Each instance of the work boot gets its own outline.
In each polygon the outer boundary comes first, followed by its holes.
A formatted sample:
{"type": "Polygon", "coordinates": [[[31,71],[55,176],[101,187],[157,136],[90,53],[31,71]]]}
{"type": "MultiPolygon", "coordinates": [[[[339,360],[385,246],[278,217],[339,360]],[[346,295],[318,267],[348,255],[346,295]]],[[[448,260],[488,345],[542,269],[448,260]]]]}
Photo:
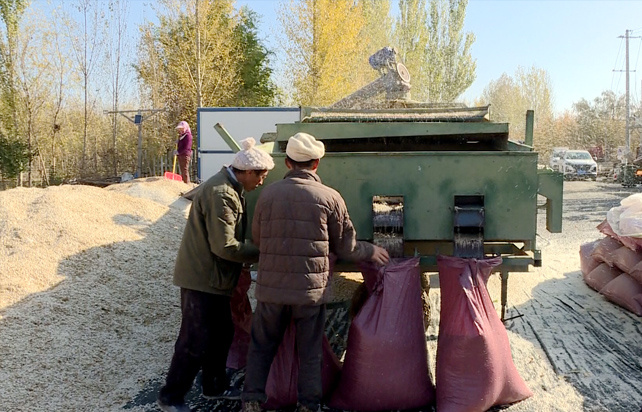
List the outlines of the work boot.
{"type": "Polygon", "coordinates": [[[259,401],[249,401],[247,402],[243,402],[242,407],[242,412],[262,412],[262,409],[259,401]]]}
{"type": "Polygon", "coordinates": [[[225,400],[241,400],[241,389],[232,387],[230,387],[220,392],[212,394],[207,392],[203,391],[203,396],[205,399],[212,400],[222,399],[225,400]]]}

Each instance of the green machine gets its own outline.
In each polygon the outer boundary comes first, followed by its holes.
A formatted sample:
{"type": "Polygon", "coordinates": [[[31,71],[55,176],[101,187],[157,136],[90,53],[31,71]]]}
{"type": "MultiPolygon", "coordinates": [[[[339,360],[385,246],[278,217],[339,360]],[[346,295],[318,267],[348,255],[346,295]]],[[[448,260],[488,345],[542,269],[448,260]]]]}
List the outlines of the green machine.
{"type": "MultiPolygon", "coordinates": [[[[385,246],[393,256],[420,256],[422,270],[429,272],[437,270],[436,258],[439,254],[472,258],[501,256],[504,262],[498,268],[502,281],[502,320],[505,312],[508,272],[528,272],[530,266],[541,266],[542,258],[536,244],[538,210],[545,210],[547,230],[554,233],[562,232],[562,174],[538,166],[538,154],[532,149],[534,113],[530,110],[526,115],[526,133],[523,144],[510,140],[508,123],[497,123],[489,121],[489,107],[419,103],[401,99],[397,92],[394,100],[385,102],[386,108],[348,108],[335,105],[328,108],[302,107],[299,122],[276,125],[276,133],[265,133],[260,142],[270,146],[276,166],[263,185],[268,185],[286,175],[285,150],[288,138],[298,132],[308,133],[324,143],[326,151],[317,171],[323,183],[339,191],[345,200],[359,238],[385,246]]],[[[260,192],[260,188],[247,195],[250,216],[260,192]]],[[[354,271],[356,267],[338,262],[337,271],[354,271]]],[[[218,132],[228,140],[225,130],[219,127],[218,132]]]]}

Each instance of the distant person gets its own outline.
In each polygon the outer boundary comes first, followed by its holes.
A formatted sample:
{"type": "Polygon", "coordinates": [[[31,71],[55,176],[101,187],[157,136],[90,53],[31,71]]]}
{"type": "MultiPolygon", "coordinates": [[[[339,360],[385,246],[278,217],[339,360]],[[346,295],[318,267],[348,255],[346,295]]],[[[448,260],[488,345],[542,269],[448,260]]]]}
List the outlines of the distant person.
{"type": "Polygon", "coordinates": [[[324,304],[329,300],[330,252],[342,258],[356,261],[370,260],[383,265],[389,261],[389,255],[385,249],[366,242],[358,241],[343,198],[337,191],[323,184],[316,172],[325,151],[324,144],[307,133],[298,133],[288,139],[285,163],[289,170],[284,179],[263,188],[256,205],[252,227],[253,240],[261,251],[255,293],[257,304],[253,318],[243,394],[243,410],[247,412],[259,412],[266,399],[265,389],[270,367],[290,321],[294,318],[299,361],[298,384],[298,412],[319,411],[322,394],[321,368],[323,339],[326,313],[324,304]]]}
{"type": "Polygon", "coordinates": [[[176,127],[176,129],[179,135],[177,142],[177,148],[174,154],[176,155],[178,160],[181,175],[183,183],[190,183],[190,174],[189,167],[192,154],[192,143],[193,141],[190,126],[186,121],[180,121],[176,127]]]}
{"type": "Polygon", "coordinates": [[[204,397],[220,397],[229,387],[229,380],[226,374],[226,361],[233,338],[234,331],[230,303],[230,298],[237,284],[243,264],[258,261],[259,251],[256,245],[244,242],[247,225],[244,193],[259,187],[275,164],[268,153],[257,149],[253,137],[240,141],[243,149],[236,154],[230,166],[226,167],[200,185],[200,189],[194,196],[175,264],[174,275],[174,284],[180,286],[182,321],[165,384],[160,391],[157,402],[161,410],[167,412],[186,412],[191,409],[183,401],[200,369],[202,373],[202,392],[204,397]]]}

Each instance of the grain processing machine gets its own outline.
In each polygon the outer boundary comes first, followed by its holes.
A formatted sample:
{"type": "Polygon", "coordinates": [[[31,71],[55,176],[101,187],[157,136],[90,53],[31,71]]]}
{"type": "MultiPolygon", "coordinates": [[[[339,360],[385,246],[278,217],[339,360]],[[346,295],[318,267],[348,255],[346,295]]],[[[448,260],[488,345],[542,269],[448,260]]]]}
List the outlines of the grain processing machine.
{"type": "MultiPolygon", "coordinates": [[[[503,256],[503,264],[497,268],[502,277],[502,320],[505,312],[508,272],[528,272],[529,265],[541,266],[541,254],[536,245],[538,202],[545,204],[547,229],[551,232],[561,232],[562,214],[562,176],[553,170],[538,167],[538,155],[532,148],[534,112],[529,111],[526,116],[526,133],[523,144],[509,139],[508,123],[497,123],[489,121],[489,107],[420,103],[406,99],[384,100],[382,108],[350,108],[343,104],[327,108],[301,107],[301,121],[277,125],[275,133],[263,134],[261,142],[273,144],[272,153],[276,166],[267,178],[266,185],[283,177],[287,171],[284,162],[287,139],[299,131],[309,133],[325,144],[326,152],[317,171],[323,183],[338,190],[345,200],[359,238],[386,245],[392,255],[421,256],[421,265],[425,271],[436,271],[436,258],[439,254],[475,258],[503,256]]],[[[248,194],[248,207],[251,214],[258,194],[257,190],[248,194]]],[[[337,269],[351,270],[348,265],[337,269]]]]}

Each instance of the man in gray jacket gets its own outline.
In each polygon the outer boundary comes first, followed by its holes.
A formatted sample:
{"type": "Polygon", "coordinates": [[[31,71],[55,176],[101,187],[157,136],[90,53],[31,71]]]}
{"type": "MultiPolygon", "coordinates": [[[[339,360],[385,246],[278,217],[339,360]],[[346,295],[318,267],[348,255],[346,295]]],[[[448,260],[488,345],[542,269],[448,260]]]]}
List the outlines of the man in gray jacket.
{"type": "Polygon", "coordinates": [[[226,372],[226,361],[233,338],[234,328],[231,314],[230,297],[237,284],[243,264],[257,262],[260,252],[254,244],[244,242],[247,222],[244,193],[260,186],[270,170],[275,166],[270,154],[254,147],[255,139],[249,138],[241,141],[243,149],[236,154],[232,163],[203,183],[194,197],[176,260],[174,274],[174,284],[180,287],[182,320],[180,330],[165,385],[161,388],[157,402],[161,410],[167,412],[185,412],[190,410],[183,400],[189,391],[198,372],[202,370],[202,389],[204,397],[216,397],[230,387],[226,372]]]}
{"type": "Polygon", "coordinates": [[[319,410],[322,393],[321,379],[322,349],[325,321],[325,305],[330,295],[330,252],[341,258],[355,261],[368,260],[383,264],[389,261],[387,250],[369,243],[358,241],[343,198],[336,190],[322,184],[316,171],[325,151],[323,143],[306,133],[298,133],[288,139],[285,162],[289,170],[284,179],[264,188],[258,199],[253,218],[252,238],[261,251],[255,293],[257,305],[253,318],[244,389],[242,396],[244,412],[259,412],[266,399],[265,388],[270,367],[290,320],[294,318],[299,362],[298,387],[298,411],[305,412],[319,410]]]}

